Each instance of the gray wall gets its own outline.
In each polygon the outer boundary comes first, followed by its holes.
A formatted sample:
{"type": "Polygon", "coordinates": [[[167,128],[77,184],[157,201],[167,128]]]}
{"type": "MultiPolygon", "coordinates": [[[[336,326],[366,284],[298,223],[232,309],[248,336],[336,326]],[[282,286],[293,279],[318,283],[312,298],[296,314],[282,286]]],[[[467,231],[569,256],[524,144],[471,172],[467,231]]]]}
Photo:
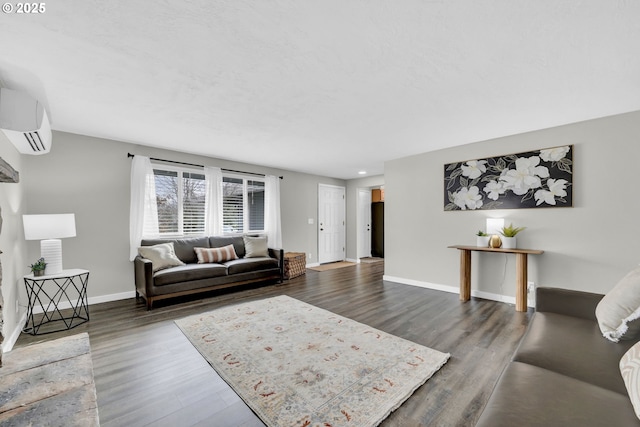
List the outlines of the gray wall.
{"type": "Polygon", "coordinates": [[[2,264],[2,290],[4,319],[3,330],[4,339],[3,350],[13,344],[9,341],[17,339],[17,335],[11,336],[19,330],[19,318],[22,313],[16,313],[16,301],[19,296],[19,291],[24,288],[22,276],[29,272],[26,254],[26,248],[22,226],[22,215],[24,207],[24,171],[22,157],[4,135],[0,131],[0,157],[7,162],[20,173],[21,183],[0,183],[0,206],[3,219],[2,229],[0,233],[0,249],[3,253],[0,257],[2,264]]]}
{"type": "MultiPolygon", "coordinates": [[[[640,261],[639,221],[640,199],[637,194],[640,152],[640,111],[462,146],[385,162],[385,195],[386,203],[385,232],[385,277],[392,280],[421,285],[449,286],[456,290],[459,285],[459,255],[457,250],[447,249],[448,245],[462,244],[475,245],[475,231],[484,229],[485,217],[499,217],[527,229],[518,235],[518,247],[545,250],[544,255],[530,256],[529,279],[539,285],[561,287],[604,293],[640,261]],[[494,210],[443,212],[443,164],[466,160],[527,151],[569,144],[574,144],[574,208],[494,210]]],[[[511,255],[473,253],[472,290],[513,297],[515,293],[515,257],[511,255]]]]}
{"type": "MultiPolygon", "coordinates": [[[[317,262],[317,195],[319,183],[346,186],[345,181],[293,172],[145,147],[122,142],[54,131],[52,152],[45,156],[23,156],[24,170],[23,179],[28,202],[25,213],[76,213],[77,237],[63,240],[64,268],[85,268],[91,271],[88,293],[91,302],[100,302],[107,296],[126,296],[134,291],[132,263],[128,260],[130,177],[131,159],[127,158],[127,153],[253,172],[285,176],[281,183],[281,210],[283,229],[283,248],[287,251],[297,251],[313,254],[308,263],[317,262]],[[314,218],[314,225],[308,225],[308,218],[314,218]]],[[[39,255],[39,243],[28,241],[28,259],[36,259],[39,255]]]]}

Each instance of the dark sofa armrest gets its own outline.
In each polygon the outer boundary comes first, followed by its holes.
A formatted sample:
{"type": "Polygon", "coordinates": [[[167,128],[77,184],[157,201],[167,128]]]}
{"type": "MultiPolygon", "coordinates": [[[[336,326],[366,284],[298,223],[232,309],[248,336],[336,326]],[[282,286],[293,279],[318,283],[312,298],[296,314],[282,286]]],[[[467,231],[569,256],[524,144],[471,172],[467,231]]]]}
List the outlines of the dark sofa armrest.
{"type": "Polygon", "coordinates": [[[153,275],[152,262],[149,260],[138,255],[134,260],[135,282],[136,287],[136,291],[140,294],[146,297],[148,294],[148,290],[151,290],[153,283],[153,275]]]}
{"type": "Polygon", "coordinates": [[[597,305],[605,295],[581,291],[546,287],[540,287],[536,289],[536,311],[543,312],[549,312],[571,316],[596,321],[595,310],[597,305]]]}
{"type": "Polygon", "coordinates": [[[278,249],[270,248],[268,249],[269,253],[269,256],[278,260],[278,263],[280,271],[280,281],[281,283],[284,279],[284,250],[282,249],[278,249]]]}

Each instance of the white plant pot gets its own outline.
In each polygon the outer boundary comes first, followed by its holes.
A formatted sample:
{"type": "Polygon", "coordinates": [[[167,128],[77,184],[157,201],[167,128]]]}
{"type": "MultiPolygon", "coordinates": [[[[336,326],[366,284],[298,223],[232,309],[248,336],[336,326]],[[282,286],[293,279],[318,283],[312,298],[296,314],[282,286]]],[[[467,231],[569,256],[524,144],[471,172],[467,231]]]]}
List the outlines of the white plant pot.
{"type": "Polygon", "coordinates": [[[501,238],[503,243],[502,246],[503,249],[516,249],[517,247],[517,237],[506,237],[502,236],[501,238]]]}
{"type": "Polygon", "coordinates": [[[487,247],[489,246],[489,242],[490,236],[477,236],[476,239],[476,246],[479,247],[487,247]]]}

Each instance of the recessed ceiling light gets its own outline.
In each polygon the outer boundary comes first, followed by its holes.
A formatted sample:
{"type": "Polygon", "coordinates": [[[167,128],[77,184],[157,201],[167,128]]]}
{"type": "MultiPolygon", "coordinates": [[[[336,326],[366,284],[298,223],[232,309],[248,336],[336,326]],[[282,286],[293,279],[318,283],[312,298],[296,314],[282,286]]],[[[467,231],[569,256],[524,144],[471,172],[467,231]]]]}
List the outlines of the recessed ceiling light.
{"type": "Polygon", "coordinates": [[[363,175],[365,175],[367,172],[363,170],[362,170],[358,172],[358,174],[363,175]]]}

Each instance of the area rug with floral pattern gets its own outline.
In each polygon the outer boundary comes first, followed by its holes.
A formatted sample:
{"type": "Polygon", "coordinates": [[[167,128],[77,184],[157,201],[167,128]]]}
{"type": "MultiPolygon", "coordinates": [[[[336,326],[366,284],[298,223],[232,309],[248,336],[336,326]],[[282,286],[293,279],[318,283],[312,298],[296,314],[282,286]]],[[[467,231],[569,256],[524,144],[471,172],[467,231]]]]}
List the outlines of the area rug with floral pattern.
{"type": "Polygon", "coordinates": [[[397,408],[447,362],[449,355],[392,335],[287,296],[279,296],[222,308],[175,321],[184,334],[220,375],[268,426],[332,427],[345,426],[376,426],[397,408]]]}

